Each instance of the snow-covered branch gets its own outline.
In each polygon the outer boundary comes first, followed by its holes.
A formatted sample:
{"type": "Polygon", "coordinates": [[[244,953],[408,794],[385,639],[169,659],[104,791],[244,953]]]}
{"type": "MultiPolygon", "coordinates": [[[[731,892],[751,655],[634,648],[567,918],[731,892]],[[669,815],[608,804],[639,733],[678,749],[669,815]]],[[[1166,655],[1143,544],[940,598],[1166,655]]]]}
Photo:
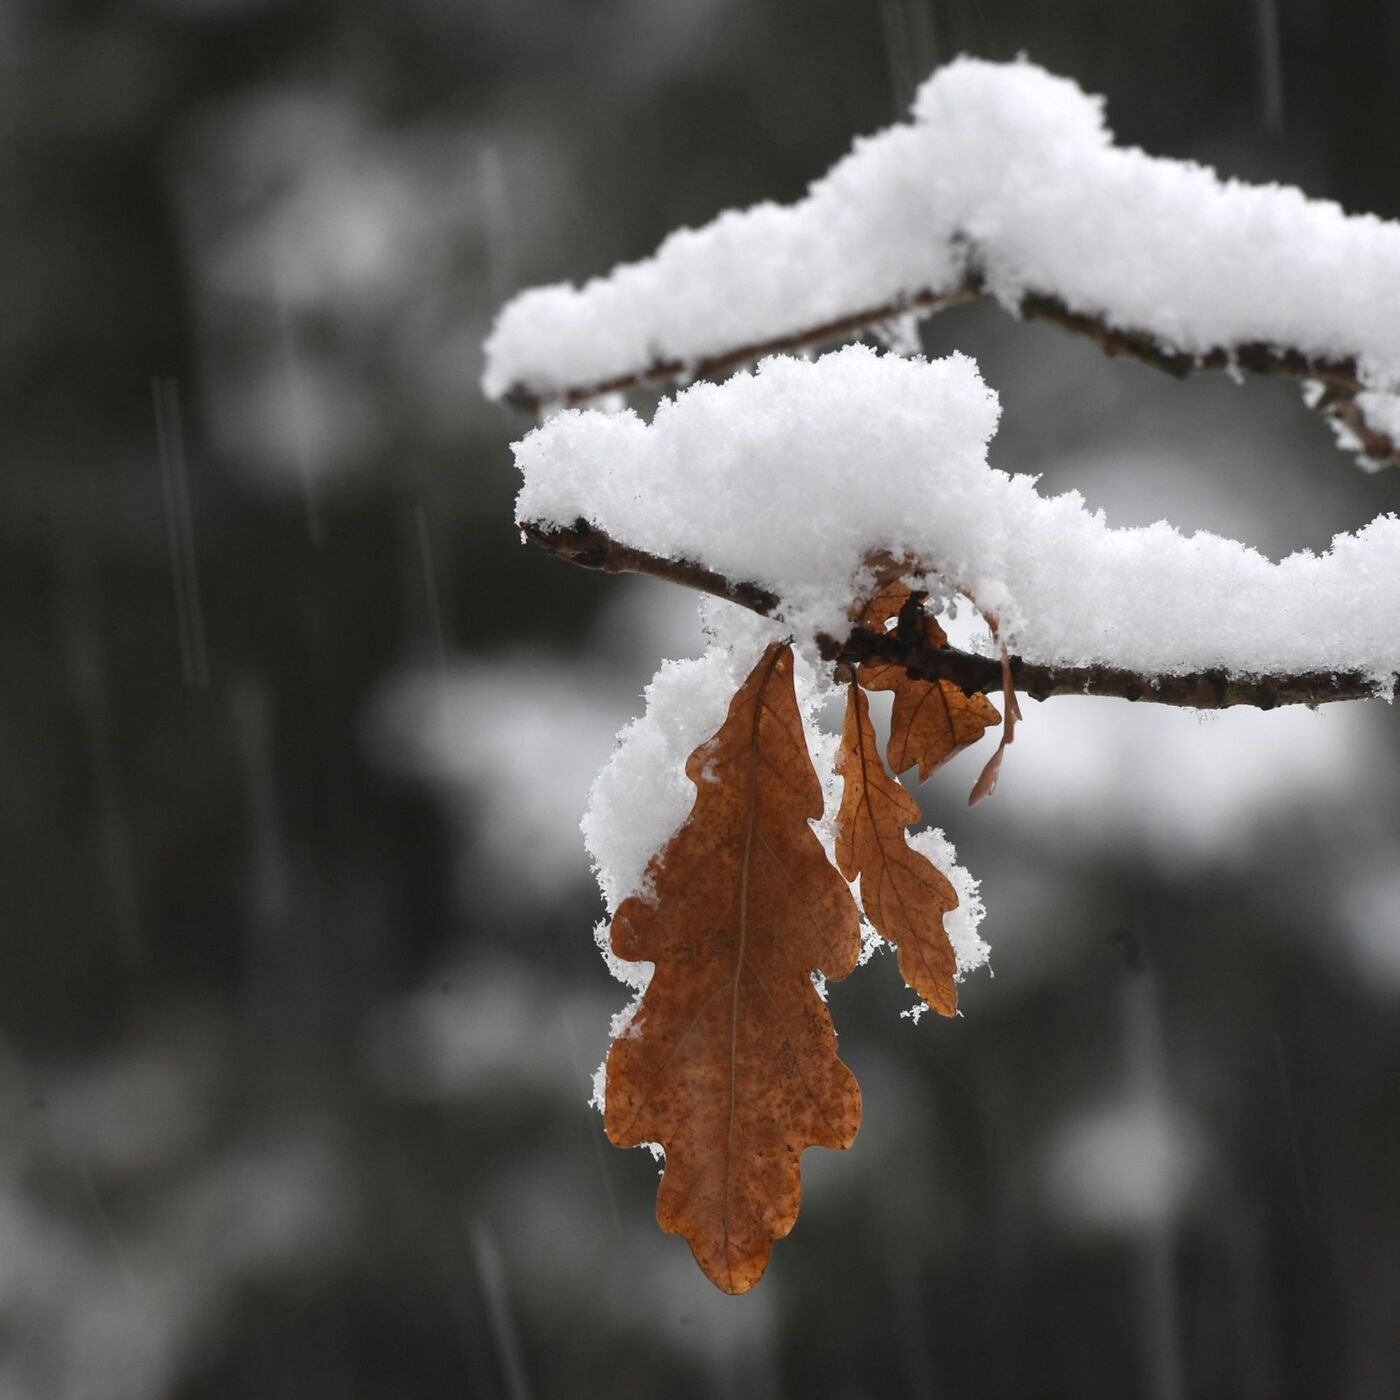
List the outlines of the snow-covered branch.
{"type": "Polygon", "coordinates": [[[961,59],[936,73],[919,92],[910,121],[863,140],[796,204],[726,212],[701,230],[678,230],[649,258],[578,287],[559,285],[527,291],[504,308],[487,344],[486,392],[525,407],[568,403],[642,384],[719,375],[765,354],[838,340],[904,315],[924,315],[979,295],[1093,339],[1105,349],[1177,375],[1208,368],[1276,375],[1305,380],[1309,402],[1332,419],[1340,442],[1372,467],[1395,459],[1400,435],[1400,321],[1393,314],[1393,288],[1400,284],[1400,226],[1304,197],[1297,189],[1222,181],[1209,169],[1114,146],[1097,99],[1025,62],[1005,66],[961,59]]]}
{"type": "MultiPolygon", "coordinates": [[[[1205,710],[1244,706],[1267,710],[1292,703],[1313,706],[1335,701],[1371,698],[1377,693],[1374,677],[1358,672],[1308,672],[1290,675],[1233,676],[1221,668],[1159,677],[1105,665],[1076,666],[1040,664],[1015,655],[1010,661],[1016,689],[1038,700],[1065,695],[1108,697],[1205,710]]],[[[746,581],[731,580],[691,562],[660,557],[616,541],[582,519],[568,528],[524,521],[521,531],[534,543],[559,558],[582,567],[613,573],[637,573],[676,583],[739,604],[765,617],[776,611],[780,600],[766,589],[746,581]]],[[[965,692],[999,695],[1003,685],[1000,659],[955,648],[930,646],[921,635],[894,630],[877,634],[855,626],[840,639],[823,634],[817,640],[823,658],[837,668],[874,660],[903,667],[916,679],[953,681],[965,692]]]]}
{"type": "MultiPolygon", "coordinates": [[[[1193,356],[1165,348],[1148,334],[1113,327],[1099,317],[1073,312],[1060,298],[1031,293],[1014,307],[1018,318],[1041,320],[1096,343],[1108,357],[1129,359],[1177,378],[1212,370],[1294,379],[1308,386],[1309,405],[1330,418],[1341,445],[1364,456],[1367,465],[1377,468],[1400,461],[1400,396],[1366,393],[1352,359],[1334,361],[1310,358],[1293,349],[1280,349],[1256,341],[1193,356]]],[[[596,383],[569,386],[561,392],[546,394],[521,383],[513,384],[501,397],[513,407],[533,414],[558,404],[571,407],[636,388],[715,378],[774,353],[814,350],[888,325],[902,316],[922,317],[976,299],[987,290],[981,277],[970,273],[957,288],[941,293],[922,291],[902,302],[886,304],[759,343],[731,347],[688,364],[673,358],[596,383]]]]}
{"type": "Polygon", "coordinates": [[[579,564],[666,577],[774,617],[832,661],[880,657],[981,690],[995,685],[994,665],[986,657],[923,650],[896,635],[872,639],[850,633],[849,609],[876,582],[870,560],[896,561],[898,574],[948,599],[961,594],[998,619],[1002,638],[1018,655],[1016,682],[1034,696],[1086,692],[1201,707],[1311,703],[1390,691],[1400,666],[1400,519],[1382,515],[1320,556],[1304,550],[1275,564],[1245,545],[1206,533],[1184,536],[1167,524],[1115,530],[1076,493],[1042,498],[1033,479],[993,470],[985,457],[999,411],[996,398],[965,356],[926,363],[851,345],[811,362],[780,355],[720,384],[698,384],[660,405],[650,425],[630,411],[568,410],[531,432],[514,449],[524,480],[516,520],[537,543],[579,564]]]}
{"type": "Polygon", "coordinates": [[[519,410],[535,414],[556,406],[575,407],[603,397],[643,387],[661,387],[674,383],[721,378],[733,369],[749,366],[774,353],[805,352],[856,337],[910,315],[927,316],[945,308],[975,300],[984,292],[981,280],[969,273],[959,285],[943,292],[921,291],[899,301],[866,308],[827,321],[751,343],[727,347],[689,362],[678,358],[655,361],[595,383],[569,385],[561,389],[540,389],[523,382],[514,383],[500,394],[502,400],[519,410]]]}

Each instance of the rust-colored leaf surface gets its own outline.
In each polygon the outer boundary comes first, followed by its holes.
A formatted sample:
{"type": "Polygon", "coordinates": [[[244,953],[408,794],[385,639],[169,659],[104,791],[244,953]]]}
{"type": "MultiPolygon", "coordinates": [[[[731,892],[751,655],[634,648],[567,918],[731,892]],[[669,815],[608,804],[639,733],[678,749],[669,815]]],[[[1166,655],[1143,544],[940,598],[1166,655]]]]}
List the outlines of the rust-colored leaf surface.
{"type": "MultiPolygon", "coordinates": [[[[983,694],[968,695],[950,681],[929,682],[912,679],[902,667],[867,662],[858,669],[858,681],[865,689],[895,692],[887,754],[891,768],[898,774],[917,764],[920,782],[956,754],[979,740],[987,728],[1002,718],[983,694]]],[[[891,618],[897,617],[912,593],[907,583],[889,583],[862,606],[854,620],[871,630],[882,631],[891,618]]],[[[919,623],[929,644],[945,646],[948,638],[935,619],[920,615],[919,623]]]]}
{"type": "Polygon", "coordinates": [[[1022,719],[1014,688],[1007,648],[1001,644],[1001,663],[1005,719],[1002,738],[996,750],[984,767],[969,796],[969,805],[974,805],[995,791],[1006,747],[1013,742],[1016,722],[1022,719]]]}
{"type": "Polygon", "coordinates": [[[858,915],[847,884],[832,866],[808,822],[824,809],[820,786],[807,751],[794,693],[792,649],[774,643],[734,697],[723,725],[686,763],[698,793],[690,817],[649,865],[655,898],[630,897],[616,910],[610,944],[619,958],[652,961],[656,969],[634,1021],[612,1047],[607,1065],[605,1127],[615,1145],[661,1142],[667,1158],[656,1210],[662,1229],[685,1236],[701,1268],[725,1293],[744,1293],[762,1276],[774,1241],[791,1231],[801,1199],[799,1156],[809,1146],[847,1148],[859,1126],[861,1101],[855,1078],[837,1056],[833,1024],[809,977],[813,969],[837,979],[852,971],[859,953],[858,915]]]}
{"type": "Polygon", "coordinates": [[[903,980],[934,1010],[949,1017],[956,1011],[956,959],[943,925],[943,916],[958,905],[953,886],[925,856],[907,846],[904,829],[921,818],[918,804],[885,769],[870,720],[867,700],[857,684],[848,688],[848,701],[837,766],[843,781],[843,797],[838,819],[836,857],[842,873],[849,881],[860,875],[862,906],[872,926],[897,947],[903,980]]]}

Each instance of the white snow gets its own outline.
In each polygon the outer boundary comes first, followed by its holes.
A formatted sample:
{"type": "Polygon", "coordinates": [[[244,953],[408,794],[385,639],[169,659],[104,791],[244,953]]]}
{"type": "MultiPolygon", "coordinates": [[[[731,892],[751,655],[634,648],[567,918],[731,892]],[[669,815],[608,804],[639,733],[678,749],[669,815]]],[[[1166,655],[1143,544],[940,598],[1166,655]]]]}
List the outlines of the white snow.
{"type": "Polygon", "coordinates": [[[909,846],[923,855],[950,880],[958,897],[958,906],[944,917],[944,927],[955,955],[959,980],[970,971],[987,963],[991,951],[977,930],[986,913],[979,892],[979,881],[957,863],[956,850],[941,829],[926,828],[912,833],[908,839],[909,846]]]}
{"type": "MultiPolygon", "coordinates": [[[[956,852],[941,828],[925,828],[910,834],[907,840],[910,847],[924,856],[949,879],[957,895],[958,903],[955,909],[944,915],[943,924],[956,959],[956,980],[961,981],[968,972],[987,963],[991,949],[976,931],[986,914],[979,892],[979,881],[956,863],[956,852]]],[[[886,948],[894,947],[867,925],[862,924],[863,947],[860,961],[862,965],[878,950],[873,944],[886,948]]],[[[926,1002],[919,1000],[899,1015],[917,1024],[930,1007],[926,1002]]]]}
{"type": "MultiPolygon", "coordinates": [[[[1375,392],[1362,392],[1356,396],[1355,403],[1367,427],[1390,438],[1393,443],[1400,444],[1400,395],[1375,392]]],[[[1356,464],[1369,473],[1379,472],[1390,463],[1387,459],[1376,459],[1366,453],[1362,441],[1344,421],[1334,417],[1329,420],[1339,447],[1356,454],[1356,464]]]]}
{"type": "Polygon", "coordinates": [[[1400,443],[1400,397],[1384,393],[1364,392],[1357,395],[1355,402],[1369,426],[1400,443]]]}
{"type": "Polygon", "coordinates": [[[1151,336],[1167,348],[1194,354],[1258,342],[1332,359],[1355,357],[1367,387],[1390,394],[1400,389],[1400,319],[1393,314],[1393,289],[1400,284],[1400,226],[1306,197],[1295,188],[1223,181],[1209,168],[1113,146],[1099,99],[1029,63],[995,64],[962,57],[933,74],[917,93],[910,120],[862,140],[795,204],[725,212],[702,229],[672,232],[649,260],[621,266],[579,288],[563,283],[527,291],[503,307],[488,342],[483,389],[495,398],[520,383],[545,398],[671,360],[690,365],[708,355],[812,328],[830,320],[958,287],[968,270],[981,273],[991,294],[1013,309],[1027,292],[1057,296],[1072,309],[1151,336]]]}
{"type": "Polygon", "coordinates": [[[719,729],[733,695],[762,651],[741,653],[713,647],[698,659],[664,662],[646,691],[646,712],[623,729],[615,750],[593,784],[581,829],[610,915],[632,894],[644,892],[646,865],[685,821],[694,803],[695,787],[683,770],[689,754],[719,729]]]}
{"type": "MultiPolygon", "coordinates": [[[[1275,563],[1245,545],[1205,532],[1185,536],[1166,523],[1115,530],[1075,492],[1043,498],[1032,479],[989,468],[985,451],[998,419],[997,399],[965,356],[927,363],[851,345],[814,361],[775,356],[721,384],[699,383],[660,405],[650,426],[636,415],[574,410],[558,414],[514,446],[523,481],[516,518],[565,525],[582,516],[622,542],[669,558],[697,560],[731,578],[759,583],[782,597],[783,627],[806,644],[820,631],[842,636],[864,559],[874,550],[905,556],[999,615],[1007,642],[1029,660],[1063,664],[1107,663],[1150,674],[1179,674],[1217,666],[1235,674],[1359,670],[1385,688],[1400,665],[1400,519],[1384,514],[1354,534],[1340,534],[1324,555],[1301,551],[1275,563]]],[[[658,683],[686,687],[707,681],[663,674],[658,683]]]]}

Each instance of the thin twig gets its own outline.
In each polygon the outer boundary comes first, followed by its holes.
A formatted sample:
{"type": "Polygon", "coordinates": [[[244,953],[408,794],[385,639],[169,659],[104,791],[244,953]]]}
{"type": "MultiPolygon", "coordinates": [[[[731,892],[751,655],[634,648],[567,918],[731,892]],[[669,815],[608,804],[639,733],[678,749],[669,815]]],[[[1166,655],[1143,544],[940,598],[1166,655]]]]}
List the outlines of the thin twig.
{"type": "Polygon", "coordinates": [[[872,327],[913,312],[928,314],[975,299],[982,293],[980,279],[970,275],[958,286],[943,292],[923,291],[906,300],[837,318],[806,329],[704,356],[694,361],[664,360],[605,380],[551,391],[519,383],[506,390],[502,399],[516,409],[535,414],[548,405],[570,407],[606,395],[683,379],[690,381],[717,377],[771,354],[809,349],[855,336],[872,327]]]}
{"type": "MultiPolygon", "coordinates": [[[[1064,695],[1093,695],[1207,710],[1246,706],[1267,710],[1288,704],[1310,705],[1374,697],[1378,690],[1374,678],[1360,672],[1307,672],[1283,675],[1235,675],[1219,667],[1193,673],[1156,676],[1107,665],[1061,666],[1036,663],[1014,655],[1008,659],[1016,690],[1038,700],[1064,695]]],[[[766,617],[777,612],[781,599],[771,591],[750,582],[736,581],[694,562],[669,559],[621,543],[583,519],[568,528],[527,522],[520,527],[525,537],[560,558],[583,567],[615,573],[639,573],[663,579],[737,603],[766,617]]],[[[915,679],[949,680],[968,693],[998,694],[1003,684],[1002,660],[930,643],[920,632],[903,629],[878,633],[856,626],[845,638],[817,637],[822,657],[836,668],[874,661],[901,666],[915,679]]]]}
{"type": "Polygon", "coordinates": [[[580,518],[569,528],[523,522],[520,528],[524,537],[564,560],[582,567],[612,573],[638,573],[664,579],[741,605],[761,615],[769,616],[781,602],[776,594],[751,583],[736,583],[696,563],[666,559],[625,545],[580,518]]]}
{"type": "MultiPolygon", "coordinates": [[[[1145,331],[1111,326],[1101,318],[1075,311],[1056,296],[1027,292],[1015,311],[1020,318],[1041,320],[1095,342],[1109,357],[1130,359],[1180,379],[1198,371],[1241,371],[1263,376],[1316,381],[1324,387],[1314,407],[1348,426],[1366,455],[1378,464],[1400,460],[1400,444],[1366,422],[1354,398],[1365,389],[1353,357],[1334,359],[1309,356],[1296,349],[1252,342],[1190,354],[1165,348],[1145,331]]],[[[503,396],[514,407],[535,414],[548,405],[574,406],[603,395],[680,380],[715,378],[769,354],[814,348],[851,337],[905,315],[927,316],[986,294],[984,280],[970,271],[956,287],[939,291],[929,289],[791,333],[713,353],[693,361],[663,360],[601,381],[552,390],[517,382],[503,396]]]]}

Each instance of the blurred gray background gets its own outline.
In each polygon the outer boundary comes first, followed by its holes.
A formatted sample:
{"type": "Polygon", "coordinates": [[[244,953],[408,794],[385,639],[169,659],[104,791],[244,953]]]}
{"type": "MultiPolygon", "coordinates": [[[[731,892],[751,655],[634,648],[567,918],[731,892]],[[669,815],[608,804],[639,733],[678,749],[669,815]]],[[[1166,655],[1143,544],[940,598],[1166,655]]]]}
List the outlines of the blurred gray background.
{"type": "MultiPolygon", "coordinates": [[[[1204,718],[1100,701],[1031,703],[994,801],[966,810],[975,752],[919,793],[982,884],[994,968],[967,981],[957,1021],[900,1019],[909,999],[888,959],[832,989],[832,1006],[867,1105],[854,1151],[806,1155],[804,1212],[753,1295],[724,1299],[653,1221],[654,1162],[609,1148],[586,1095],[624,991],[607,976],[590,934],[602,914],[577,829],[589,782],[658,662],[699,644],[692,600],[657,582],[591,577],[522,548],[511,523],[511,441],[530,425],[479,398],[480,342],[499,303],[527,284],[595,275],[728,206],[795,197],[861,134],[894,120],[927,70],[956,53],[1030,57],[1104,95],[1121,141],[1400,217],[1400,9],[1382,0],[889,0],[369,0],[149,0],[142,4],[6,0],[0,20],[0,1391],[15,1400],[279,1397],[1387,1397],[1400,1393],[1400,723],[1389,706],[1204,718]]],[[[1215,529],[1279,557],[1400,506],[1400,475],[1359,473],[1286,384],[1176,383],[979,305],[927,322],[925,350],[972,352],[1005,405],[993,463],[1080,491],[1112,521],[1215,529]]]]}

